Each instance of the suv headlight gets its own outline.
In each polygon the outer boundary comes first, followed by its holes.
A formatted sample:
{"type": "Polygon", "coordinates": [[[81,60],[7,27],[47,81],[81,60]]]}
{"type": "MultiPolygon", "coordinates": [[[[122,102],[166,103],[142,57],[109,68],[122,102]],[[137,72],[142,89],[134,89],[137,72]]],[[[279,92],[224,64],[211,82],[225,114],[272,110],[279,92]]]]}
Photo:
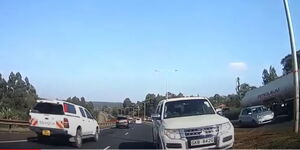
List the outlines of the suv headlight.
{"type": "Polygon", "coordinates": [[[222,135],[230,132],[230,131],[232,127],[232,125],[228,122],[224,123],[219,125],[219,133],[222,135]]]}
{"type": "Polygon", "coordinates": [[[180,139],[181,138],[180,133],[180,131],[175,129],[166,129],[165,128],[164,133],[168,138],[173,139],[180,139]]]}

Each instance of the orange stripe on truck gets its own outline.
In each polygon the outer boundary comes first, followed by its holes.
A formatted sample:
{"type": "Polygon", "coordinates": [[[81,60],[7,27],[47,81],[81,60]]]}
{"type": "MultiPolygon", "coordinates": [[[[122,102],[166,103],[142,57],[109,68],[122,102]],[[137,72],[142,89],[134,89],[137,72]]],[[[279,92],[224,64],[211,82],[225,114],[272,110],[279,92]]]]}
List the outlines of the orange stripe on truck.
{"type": "Polygon", "coordinates": [[[37,125],[38,121],[38,120],[33,119],[32,123],[30,124],[34,126],[37,125]]]}
{"type": "Polygon", "coordinates": [[[63,124],[61,122],[57,121],[56,122],[56,126],[59,128],[64,128],[63,124]]]}

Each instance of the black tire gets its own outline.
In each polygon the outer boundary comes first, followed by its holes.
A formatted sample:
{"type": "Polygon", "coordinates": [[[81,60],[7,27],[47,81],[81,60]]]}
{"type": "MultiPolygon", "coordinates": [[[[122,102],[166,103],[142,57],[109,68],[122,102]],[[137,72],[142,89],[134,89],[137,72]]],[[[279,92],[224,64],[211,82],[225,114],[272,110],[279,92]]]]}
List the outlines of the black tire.
{"type": "Polygon", "coordinates": [[[50,138],[42,135],[37,135],[37,139],[38,141],[43,142],[47,140],[48,139],[50,138]]]}
{"type": "Polygon", "coordinates": [[[159,149],[157,136],[156,139],[154,135],[153,136],[153,148],[155,149],[159,149]]]}
{"type": "Polygon", "coordinates": [[[162,149],[161,142],[159,137],[157,134],[156,139],[153,134],[153,145],[155,149],[162,149]]]}
{"type": "Polygon", "coordinates": [[[243,124],[241,120],[238,121],[238,126],[241,127],[243,126],[243,124]]]}
{"type": "Polygon", "coordinates": [[[74,146],[77,148],[81,148],[82,144],[82,133],[80,127],[78,130],[77,128],[75,139],[74,146]]]}
{"type": "Polygon", "coordinates": [[[96,132],[93,138],[93,139],[96,143],[99,139],[99,130],[97,126],[96,131],[96,132]]]}
{"type": "Polygon", "coordinates": [[[258,125],[256,121],[254,120],[252,120],[252,123],[253,127],[257,127],[258,125]]]}
{"type": "Polygon", "coordinates": [[[158,149],[162,149],[162,147],[161,142],[159,137],[156,142],[156,148],[158,149]]]}

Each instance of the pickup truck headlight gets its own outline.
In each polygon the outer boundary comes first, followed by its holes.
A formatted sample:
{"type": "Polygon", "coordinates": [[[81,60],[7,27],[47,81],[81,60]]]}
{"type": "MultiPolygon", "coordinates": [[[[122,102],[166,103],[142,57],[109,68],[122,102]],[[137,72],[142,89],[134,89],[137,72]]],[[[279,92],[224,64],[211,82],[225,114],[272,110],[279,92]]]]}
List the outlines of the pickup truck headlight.
{"type": "Polygon", "coordinates": [[[180,133],[180,131],[175,129],[166,129],[165,128],[164,133],[168,138],[173,139],[180,139],[181,138],[180,133]]]}
{"type": "Polygon", "coordinates": [[[257,117],[259,120],[263,118],[261,115],[257,115],[257,117]]]}
{"type": "Polygon", "coordinates": [[[224,123],[219,125],[219,133],[222,135],[230,132],[230,131],[232,127],[232,125],[228,122],[224,123]]]}

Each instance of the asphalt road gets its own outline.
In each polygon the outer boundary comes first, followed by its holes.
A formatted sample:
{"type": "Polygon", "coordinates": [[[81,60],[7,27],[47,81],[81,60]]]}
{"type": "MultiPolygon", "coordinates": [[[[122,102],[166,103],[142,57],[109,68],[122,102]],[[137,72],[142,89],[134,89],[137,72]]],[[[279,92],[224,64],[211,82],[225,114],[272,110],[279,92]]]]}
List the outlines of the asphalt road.
{"type": "MultiPolygon", "coordinates": [[[[90,139],[85,139],[82,148],[87,149],[153,149],[152,128],[152,124],[132,124],[129,129],[119,129],[115,128],[107,129],[102,130],[100,134],[100,139],[98,142],[94,142],[90,139]]],[[[54,149],[74,149],[71,143],[61,139],[53,139],[42,141],[38,141],[34,135],[33,137],[29,137],[24,139],[11,141],[0,141],[0,149],[4,149],[7,148],[11,149],[16,148],[23,148],[54,149]]]]}

